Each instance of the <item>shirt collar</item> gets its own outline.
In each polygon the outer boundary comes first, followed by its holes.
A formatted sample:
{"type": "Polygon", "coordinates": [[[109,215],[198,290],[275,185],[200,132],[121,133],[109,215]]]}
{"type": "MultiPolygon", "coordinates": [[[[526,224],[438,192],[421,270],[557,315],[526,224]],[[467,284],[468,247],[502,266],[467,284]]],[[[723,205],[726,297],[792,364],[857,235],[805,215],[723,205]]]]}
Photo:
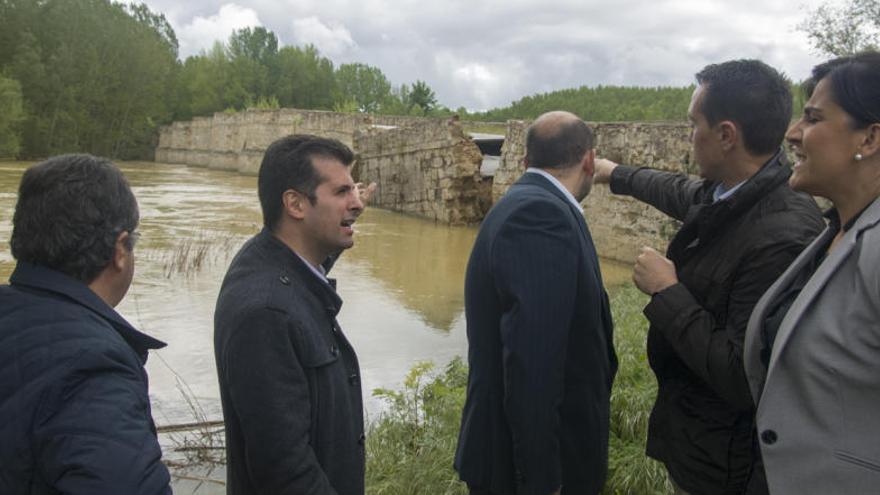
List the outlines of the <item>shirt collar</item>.
{"type": "Polygon", "coordinates": [[[726,199],[733,195],[746,181],[742,181],[728,189],[725,188],[723,183],[718,183],[713,192],[713,202],[721,201],[726,199]]]}
{"type": "Polygon", "coordinates": [[[303,257],[291,249],[291,250],[311,271],[322,280],[326,283],[329,283],[326,273],[325,269],[321,266],[315,267],[303,257]]]}
{"type": "Polygon", "coordinates": [[[528,167],[525,173],[534,173],[543,176],[562,192],[572,205],[579,211],[583,212],[583,207],[575,198],[571,192],[566,189],[558,179],[551,174],[542,169],[532,167],[528,167]]]}

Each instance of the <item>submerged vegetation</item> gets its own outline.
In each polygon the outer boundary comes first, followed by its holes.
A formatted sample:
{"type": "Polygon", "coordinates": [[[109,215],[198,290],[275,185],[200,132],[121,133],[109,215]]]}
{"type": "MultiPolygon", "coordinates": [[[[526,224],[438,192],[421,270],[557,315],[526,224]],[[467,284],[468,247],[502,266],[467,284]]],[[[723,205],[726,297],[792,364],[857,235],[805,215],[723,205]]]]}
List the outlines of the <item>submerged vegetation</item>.
{"type": "MultiPolygon", "coordinates": [[[[466,486],[460,482],[452,466],[459,428],[460,414],[464,402],[467,374],[466,366],[458,357],[439,372],[431,363],[418,363],[408,374],[400,391],[377,389],[373,394],[386,400],[389,409],[370,425],[367,444],[367,494],[374,495],[464,495],[468,493],[466,486]]],[[[605,494],[659,495],[671,492],[664,467],[645,456],[647,421],[656,392],[656,382],[647,362],[645,347],[647,324],[641,312],[648,299],[631,285],[613,291],[611,304],[615,323],[615,344],[620,364],[613,391],[608,480],[604,490],[605,494]]]]}
{"type": "Polygon", "coordinates": [[[161,267],[166,280],[178,275],[189,277],[197,275],[200,271],[210,265],[217,265],[227,263],[231,255],[241,244],[241,240],[238,236],[229,235],[219,232],[199,231],[189,235],[173,240],[173,244],[165,248],[161,248],[151,251],[151,256],[161,267]]]}

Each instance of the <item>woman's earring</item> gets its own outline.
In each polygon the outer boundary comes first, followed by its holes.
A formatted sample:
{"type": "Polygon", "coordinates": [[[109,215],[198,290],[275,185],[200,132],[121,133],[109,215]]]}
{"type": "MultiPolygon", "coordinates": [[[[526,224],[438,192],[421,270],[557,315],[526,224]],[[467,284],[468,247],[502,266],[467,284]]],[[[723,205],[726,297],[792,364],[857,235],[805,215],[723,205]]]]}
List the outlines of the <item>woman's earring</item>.
{"type": "Polygon", "coordinates": [[[860,161],[863,159],[863,155],[860,153],[856,153],[854,157],[855,161],[860,161]]]}

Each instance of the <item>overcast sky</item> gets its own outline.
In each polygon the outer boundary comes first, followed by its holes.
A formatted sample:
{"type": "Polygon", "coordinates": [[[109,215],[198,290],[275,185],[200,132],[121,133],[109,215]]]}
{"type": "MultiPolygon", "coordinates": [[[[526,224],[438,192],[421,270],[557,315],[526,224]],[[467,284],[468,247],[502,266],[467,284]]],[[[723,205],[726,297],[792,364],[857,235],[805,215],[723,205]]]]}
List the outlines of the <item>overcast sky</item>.
{"type": "Polygon", "coordinates": [[[281,45],[313,44],[335,63],[362,62],[379,67],[395,85],[424,79],[436,92],[439,102],[451,108],[485,109],[505,105],[525,95],[584,85],[687,85],[693,83],[693,74],[707,64],[737,58],[759,58],[799,81],[820,58],[814,54],[804,34],[795,27],[820,0],[540,0],[440,0],[234,0],[145,0],[153,10],[164,13],[176,31],[182,59],[211,47],[215,41],[226,41],[233,30],[249,26],[263,26],[277,34],[281,45]]]}

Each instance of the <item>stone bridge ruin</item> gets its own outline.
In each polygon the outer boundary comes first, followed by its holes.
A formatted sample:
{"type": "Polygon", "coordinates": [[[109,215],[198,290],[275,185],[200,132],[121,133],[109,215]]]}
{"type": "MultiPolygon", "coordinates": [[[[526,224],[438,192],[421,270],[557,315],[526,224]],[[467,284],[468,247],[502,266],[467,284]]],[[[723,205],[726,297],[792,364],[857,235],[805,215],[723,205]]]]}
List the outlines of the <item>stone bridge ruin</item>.
{"type": "MultiPolygon", "coordinates": [[[[352,114],[291,109],[220,113],[162,127],[155,161],[205,167],[256,175],[264,151],[271,142],[287,134],[308,133],[338,139],[352,147],[358,157],[353,173],[357,181],[379,183],[379,188],[370,203],[374,206],[453,225],[478,224],[491,206],[521,174],[527,121],[507,121],[505,135],[467,133],[457,118],[439,119],[352,114]]],[[[629,198],[612,196],[604,186],[595,187],[584,203],[586,218],[601,256],[625,262],[632,262],[643,244],[663,248],[677,227],[676,223],[650,207],[629,198]]],[[[590,123],[596,134],[596,147],[599,155],[629,165],[653,167],[683,173],[695,173],[688,138],[689,129],[686,123],[590,123]]]]}

